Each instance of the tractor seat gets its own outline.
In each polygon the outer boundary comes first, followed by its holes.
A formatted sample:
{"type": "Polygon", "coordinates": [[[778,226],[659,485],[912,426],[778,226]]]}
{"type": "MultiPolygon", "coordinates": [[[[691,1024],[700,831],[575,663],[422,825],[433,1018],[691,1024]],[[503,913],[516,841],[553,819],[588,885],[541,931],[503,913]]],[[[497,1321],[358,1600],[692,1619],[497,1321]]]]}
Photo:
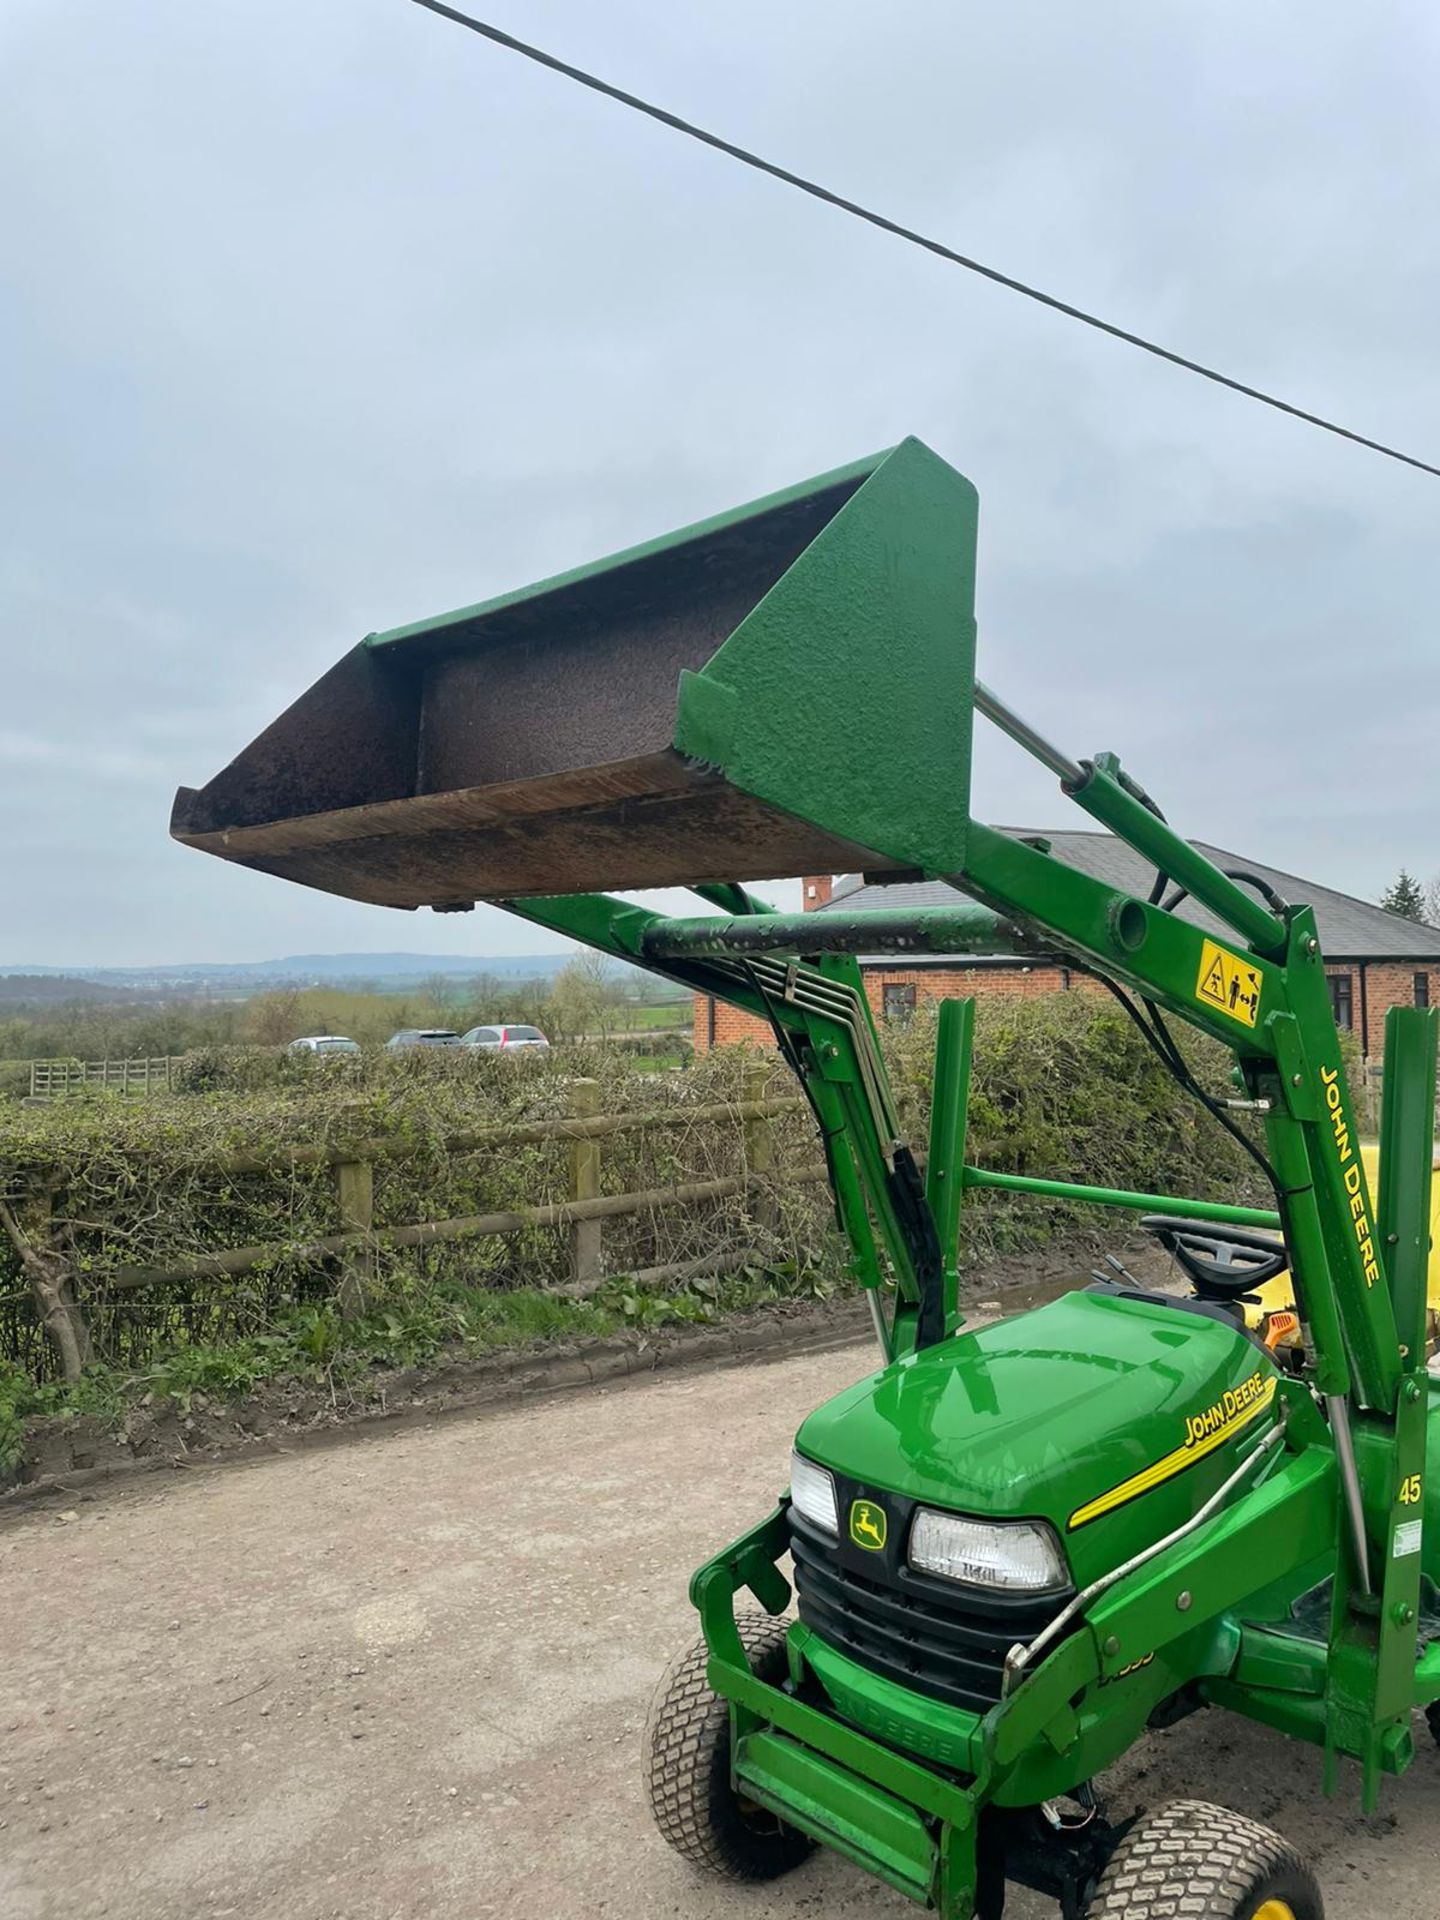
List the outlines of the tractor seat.
{"type": "Polygon", "coordinates": [[[1283,1238],[1277,1233],[1235,1227],[1217,1228],[1213,1223],[1154,1214],[1143,1216],[1140,1224],[1174,1255],[1201,1300],[1222,1303],[1237,1301],[1274,1279],[1286,1268],[1288,1257],[1283,1238]]]}

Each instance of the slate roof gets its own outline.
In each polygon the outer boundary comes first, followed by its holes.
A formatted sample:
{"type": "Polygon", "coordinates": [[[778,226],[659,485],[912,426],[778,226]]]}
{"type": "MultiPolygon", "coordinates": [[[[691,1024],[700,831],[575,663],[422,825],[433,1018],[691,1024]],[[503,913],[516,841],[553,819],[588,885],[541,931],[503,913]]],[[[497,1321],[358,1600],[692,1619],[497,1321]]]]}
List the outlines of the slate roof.
{"type": "MultiPolygon", "coordinates": [[[[1440,928],[1409,921],[1364,901],[1249,858],[1196,841],[1191,843],[1221,869],[1243,869],[1271,885],[1290,904],[1305,903],[1314,909],[1324,957],[1331,961],[1440,961],[1440,928]]],[[[1123,841],[1108,832],[1000,828],[1016,839],[1042,837],[1051,843],[1051,856],[1123,892],[1147,897],[1155,875],[1155,867],[1123,841]]],[[[941,882],[866,885],[858,874],[838,881],[829,907],[909,909],[954,904],[958,891],[941,882]]],[[[1204,908],[1187,898],[1176,910],[1178,916],[1234,942],[1236,936],[1204,908]]]]}

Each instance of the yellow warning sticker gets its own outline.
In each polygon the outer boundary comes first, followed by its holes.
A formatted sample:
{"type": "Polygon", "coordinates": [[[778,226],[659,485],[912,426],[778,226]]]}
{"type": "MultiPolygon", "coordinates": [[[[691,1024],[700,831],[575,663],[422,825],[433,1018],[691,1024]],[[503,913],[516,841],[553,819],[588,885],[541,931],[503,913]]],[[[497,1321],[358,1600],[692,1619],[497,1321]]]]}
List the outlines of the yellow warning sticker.
{"type": "Polygon", "coordinates": [[[1195,994],[1200,1003],[1217,1008],[1252,1029],[1257,1023],[1261,989],[1261,977],[1258,969],[1244,959],[1207,939],[1203,944],[1195,994]]]}

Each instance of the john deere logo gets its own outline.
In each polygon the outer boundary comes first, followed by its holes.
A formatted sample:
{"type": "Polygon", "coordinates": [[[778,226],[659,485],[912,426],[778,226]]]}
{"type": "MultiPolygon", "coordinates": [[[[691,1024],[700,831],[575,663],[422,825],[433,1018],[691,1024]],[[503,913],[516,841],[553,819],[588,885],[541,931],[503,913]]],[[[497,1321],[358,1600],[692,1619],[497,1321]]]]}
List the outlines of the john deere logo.
{"type": "Polygon", "coordinates": [[[883,1551],[887,1536],[887,1518],[883,1509],[865,1500],[855,1500],[850,1508],[849,1529],[851,1541],[860,1548],[872,1551],[883,1551]]]}

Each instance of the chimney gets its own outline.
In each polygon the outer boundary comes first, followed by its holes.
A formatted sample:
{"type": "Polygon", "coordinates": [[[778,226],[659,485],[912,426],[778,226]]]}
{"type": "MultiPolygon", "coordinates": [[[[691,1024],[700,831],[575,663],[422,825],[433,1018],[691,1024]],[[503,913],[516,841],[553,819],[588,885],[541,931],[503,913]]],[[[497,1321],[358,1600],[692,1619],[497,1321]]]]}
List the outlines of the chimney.
{"type": "Polygon", "coordinates": [[[826,905],[832,897],[833,876],[829,875],[820,876],[812,875],[803,877],[802,885],[803,910],[809,912],[826,905]]]}

